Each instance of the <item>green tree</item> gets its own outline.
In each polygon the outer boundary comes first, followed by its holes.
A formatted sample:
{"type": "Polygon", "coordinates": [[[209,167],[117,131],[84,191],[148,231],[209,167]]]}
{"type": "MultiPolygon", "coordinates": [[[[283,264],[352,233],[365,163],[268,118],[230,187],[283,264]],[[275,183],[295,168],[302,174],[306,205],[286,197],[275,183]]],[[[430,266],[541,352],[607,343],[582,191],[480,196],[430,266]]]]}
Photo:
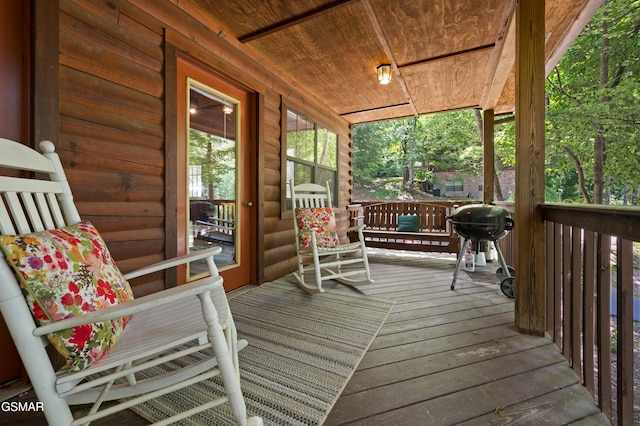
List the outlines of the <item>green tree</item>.
{"type": "Polygon", "coordinates": [[[381,176],[402,176],[407,187],[412,188],[416,180],[429,179],[433,170],[456,170],[464,173],[477,174],[482,170],[482,148],[472,110],[460,111],[363,124],[355,127],[353,133],[354,155],[354,175],[356,184],[363,180],[381,176]]]}
{"type": "Polygon", "coordinates": [[[354,169],[354,176],[356,183],[363,180],[367,181],[374,177],[385,176],[396,176],[398,172],[396,154],[398,150],[394,143],[392,135],[389,129],[392,123],[391,121],[382,121],[380,122],[368,123],[360,125],[354,127],[352,135],[353,141],[354,169]]]}
{"type": "Polygon", "coordinates": [[[201,166],[201,177],[205,196],[209,199],[235,199],[235,142],[205,133],[194,129],[190,129],[189,162],[190,166],[201,166]]]}
{"type": "MultiPolygon", "coordinates": [[[[640,61],[638,61],[640,24],[640,1],[606,0],[602,6],[547,79],[547,165],[561,176],[568,177],[567,170],[573,169],[577,182],[578,190],[583,201],[589,203],[637,203],[640,184],[640,170],[638,166],[638,155],[640,151],[640,61]]],[[[567,192],[563,191],[563,200],[569,200],[567,192]]]]}

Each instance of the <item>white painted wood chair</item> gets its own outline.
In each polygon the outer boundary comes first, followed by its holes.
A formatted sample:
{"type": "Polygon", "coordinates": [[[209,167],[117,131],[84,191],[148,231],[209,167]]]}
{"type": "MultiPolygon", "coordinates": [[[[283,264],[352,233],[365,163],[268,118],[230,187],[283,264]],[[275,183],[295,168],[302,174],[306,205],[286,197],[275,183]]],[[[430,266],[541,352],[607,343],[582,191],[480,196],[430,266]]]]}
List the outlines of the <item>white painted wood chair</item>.
{"type": "Polygon", "coordinates": [[[324,186],[316,184],[301,184],[296,186],[292,180],[289,183],[294,214],[295,241],[298,265],[298,271],[293,274],[302,288],[312,294],[323,292],[322,282],[328,280],[335,280],[343,284],[355,286],[372,283],[362,226],[350,227],[346,232],[356,232],[358,236],[358,241],[345,244],[340,243],[336,227],[335,214],[331,201],[331,193],[328,184],[324,186]],[[309,282],[309,275],[315,278],[315,282],[309,282]]]}
{"type": "MultiPolygon", "coordinates": [[[[245,341],[237,342],[236,330],[213,256],[221,250],[216,247],[161,262],[125,275],[126,280],[163,270],[200,259],[207,259],[210,276],[187,284],[80,315],[38,326],[25,299],[21,285],[9,261],[0,251],[0,308],[39,401],[43,403],[45,416],[50,425],[80,425],[101,418],[143,402],[218,375],[222,377],[226,394],[203,405],[178,414],[159,423],[168,424],[223,403],[230,403],[235,419],[241,425],[260,425],[263,421],[258,417],[247,419],[245,404],[240,387],[237,351],[246,345],[245,341]],[[77,371],[55,371],[46,351],[47,335],[91,323],[122,319],[126,314],[131,316],[120,338],[102,358],[77,371]],[[214,352],[202,361],[156,377],[136,379],[136,375],[151,367],[160,365],[198,351],[214,352]],[[74,420],[70,407],[76,404],[94,404],[88,414],[74,420]],[[103,401],[116,401],[120,403],[100,410],[103,401]]],[[[20,176],[27,176],[31,172],[37,172],[36,178],[0,176],[0,234],[4,237],[63,228],[81,221],[60,161],[52,143],[46,140],[39,144],[44,155],[21,144],[0,138],[0,167],[20,170],[20,176]]]]}

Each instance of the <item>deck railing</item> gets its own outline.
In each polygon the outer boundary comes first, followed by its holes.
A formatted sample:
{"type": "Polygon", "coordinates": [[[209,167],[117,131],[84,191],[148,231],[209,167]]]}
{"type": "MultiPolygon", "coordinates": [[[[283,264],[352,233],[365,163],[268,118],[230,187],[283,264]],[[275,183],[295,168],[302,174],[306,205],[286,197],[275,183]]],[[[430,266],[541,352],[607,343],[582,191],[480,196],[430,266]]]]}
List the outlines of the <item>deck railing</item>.
{"type": "Polygon", "coordinates": [[[543,204],[541,209],[546,223],[547,270],[547,332],[562,352],[584,385],[592,394],[603,412],[613,422],[621,425],[634,424],[634,372],[633,311],[634,299],[633,276],[633,242],[640,241],[640,209],[607,206],[552,204],[543,204]]]}
{"type": "MultiPolygon", "coordinates": [[[[604,414],[614,423],[621,425],[634,424],[634,367],[634,346],[634,321],[633,244],[640,241],[640,209],[627,207],[559,204],[542,204],[541,209],[546,224],[547,310],[547,333],[557,345],[584,385],[594,397],[604,414]]],[[[516,250],[513,231],[498,241],[507,263],[513,266],[516,250]]],[[[513,214],[513,203],[495,203],[513,214]]],[[[640,298],[638,296],[636,318],[640,319],[640,298]]],[[[443,202],[444,206],[452,206],[457,203],[443,202]]]]}

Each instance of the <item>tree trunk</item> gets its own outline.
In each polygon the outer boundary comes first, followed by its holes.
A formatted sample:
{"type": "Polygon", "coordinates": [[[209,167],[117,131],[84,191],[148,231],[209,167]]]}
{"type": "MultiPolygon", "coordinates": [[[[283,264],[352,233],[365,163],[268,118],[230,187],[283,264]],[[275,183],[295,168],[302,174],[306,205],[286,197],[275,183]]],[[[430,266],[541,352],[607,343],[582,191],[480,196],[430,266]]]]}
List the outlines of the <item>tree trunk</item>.
{"type": "Polygon", "coordinates": [[[501,185],[499,179],[497,171],[494,168],[494,195],[497,201],[504,201],[504,197],[502,193],[501,185]]]}
{"type": "Polygon", "coordinates": [[[474,109],[474,114],[477,126],[479,137],[481,144],[483,143],[483,121],[481,113],[482,112],[478,109],[474,109]]]}
{"type": "Polygon", "coordinates": [[[578,184],[580,192],[584,199],[586,203],[590,204],[592,203],[591,198],[586,190],[584,172],[580,159],[567,147],[565,145],[564,149],[567,154],[573,162],[576,168],[578,175],[578,184]]]}
{"type": "Polygon", "coordinates": [[[213,148],[210,140],[207,144],[206,165],[205,169],[206,171],[205,175],[208,182],[207,185],[207,189],[208,193],[206,198],[209,200],[214,200],[214,187],[213,183],[211,170],[213,162],[214,162],[213,157],[213,148]]]}
{"type": "Polygon", "coordinates": [[[417,117],[413,117],[412,120],[413,122],[411,134],[408,135],[409,143],[409,160],[408,169],[409,175],[408,177],[409,189],[413,190],[415,186],[415,169],[414,165],[415,161],[415,144],[417,125],[417,117]]]}
{"type": "MultiPolygon", "coordinates": [[[[594,175],[593,204],[602,204],[603,200],[604,186],[604,182],[603,178],[605,158],[606,144],[602,125],[597,125],[596,134],[594,141],[594,163],[593,167],[594,175]]],[[[601,44],[600,76],[599,80],[601,88],[607,88],[609,81],[609,39],[608,35],[609,21],[605,19],[603,23],[602,32],[603,36],[601,44]]],[[[610,98],[606,95],[602,95],[599,103],[604,103],[609,102],[610,98]]]]}

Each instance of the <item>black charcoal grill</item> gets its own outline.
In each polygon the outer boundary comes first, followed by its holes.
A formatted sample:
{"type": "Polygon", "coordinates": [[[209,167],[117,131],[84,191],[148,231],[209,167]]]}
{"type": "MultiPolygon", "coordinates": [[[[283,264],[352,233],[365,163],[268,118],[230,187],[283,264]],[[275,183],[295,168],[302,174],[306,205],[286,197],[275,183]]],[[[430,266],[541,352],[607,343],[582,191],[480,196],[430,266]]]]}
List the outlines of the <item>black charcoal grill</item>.
{"type": "Polygon", "coordinates": [[[456,232],[464,239],[458,258],[451,287],[454,291],[457,278],[469,241],[475,242],[479,248],[479,241],[490,241],[494,243],[501,267],[497,270],[497,275],[500,280],[501,291],[508,297],[514,297],[514,285],[513,268],[507,266],[499,246],[497,240],[507,235],[514,226],[514,222],[507,211],[497,206],[486,204],[471,204],[456,209],[452,215],[447,218],[454,227],[456,232]]]}

